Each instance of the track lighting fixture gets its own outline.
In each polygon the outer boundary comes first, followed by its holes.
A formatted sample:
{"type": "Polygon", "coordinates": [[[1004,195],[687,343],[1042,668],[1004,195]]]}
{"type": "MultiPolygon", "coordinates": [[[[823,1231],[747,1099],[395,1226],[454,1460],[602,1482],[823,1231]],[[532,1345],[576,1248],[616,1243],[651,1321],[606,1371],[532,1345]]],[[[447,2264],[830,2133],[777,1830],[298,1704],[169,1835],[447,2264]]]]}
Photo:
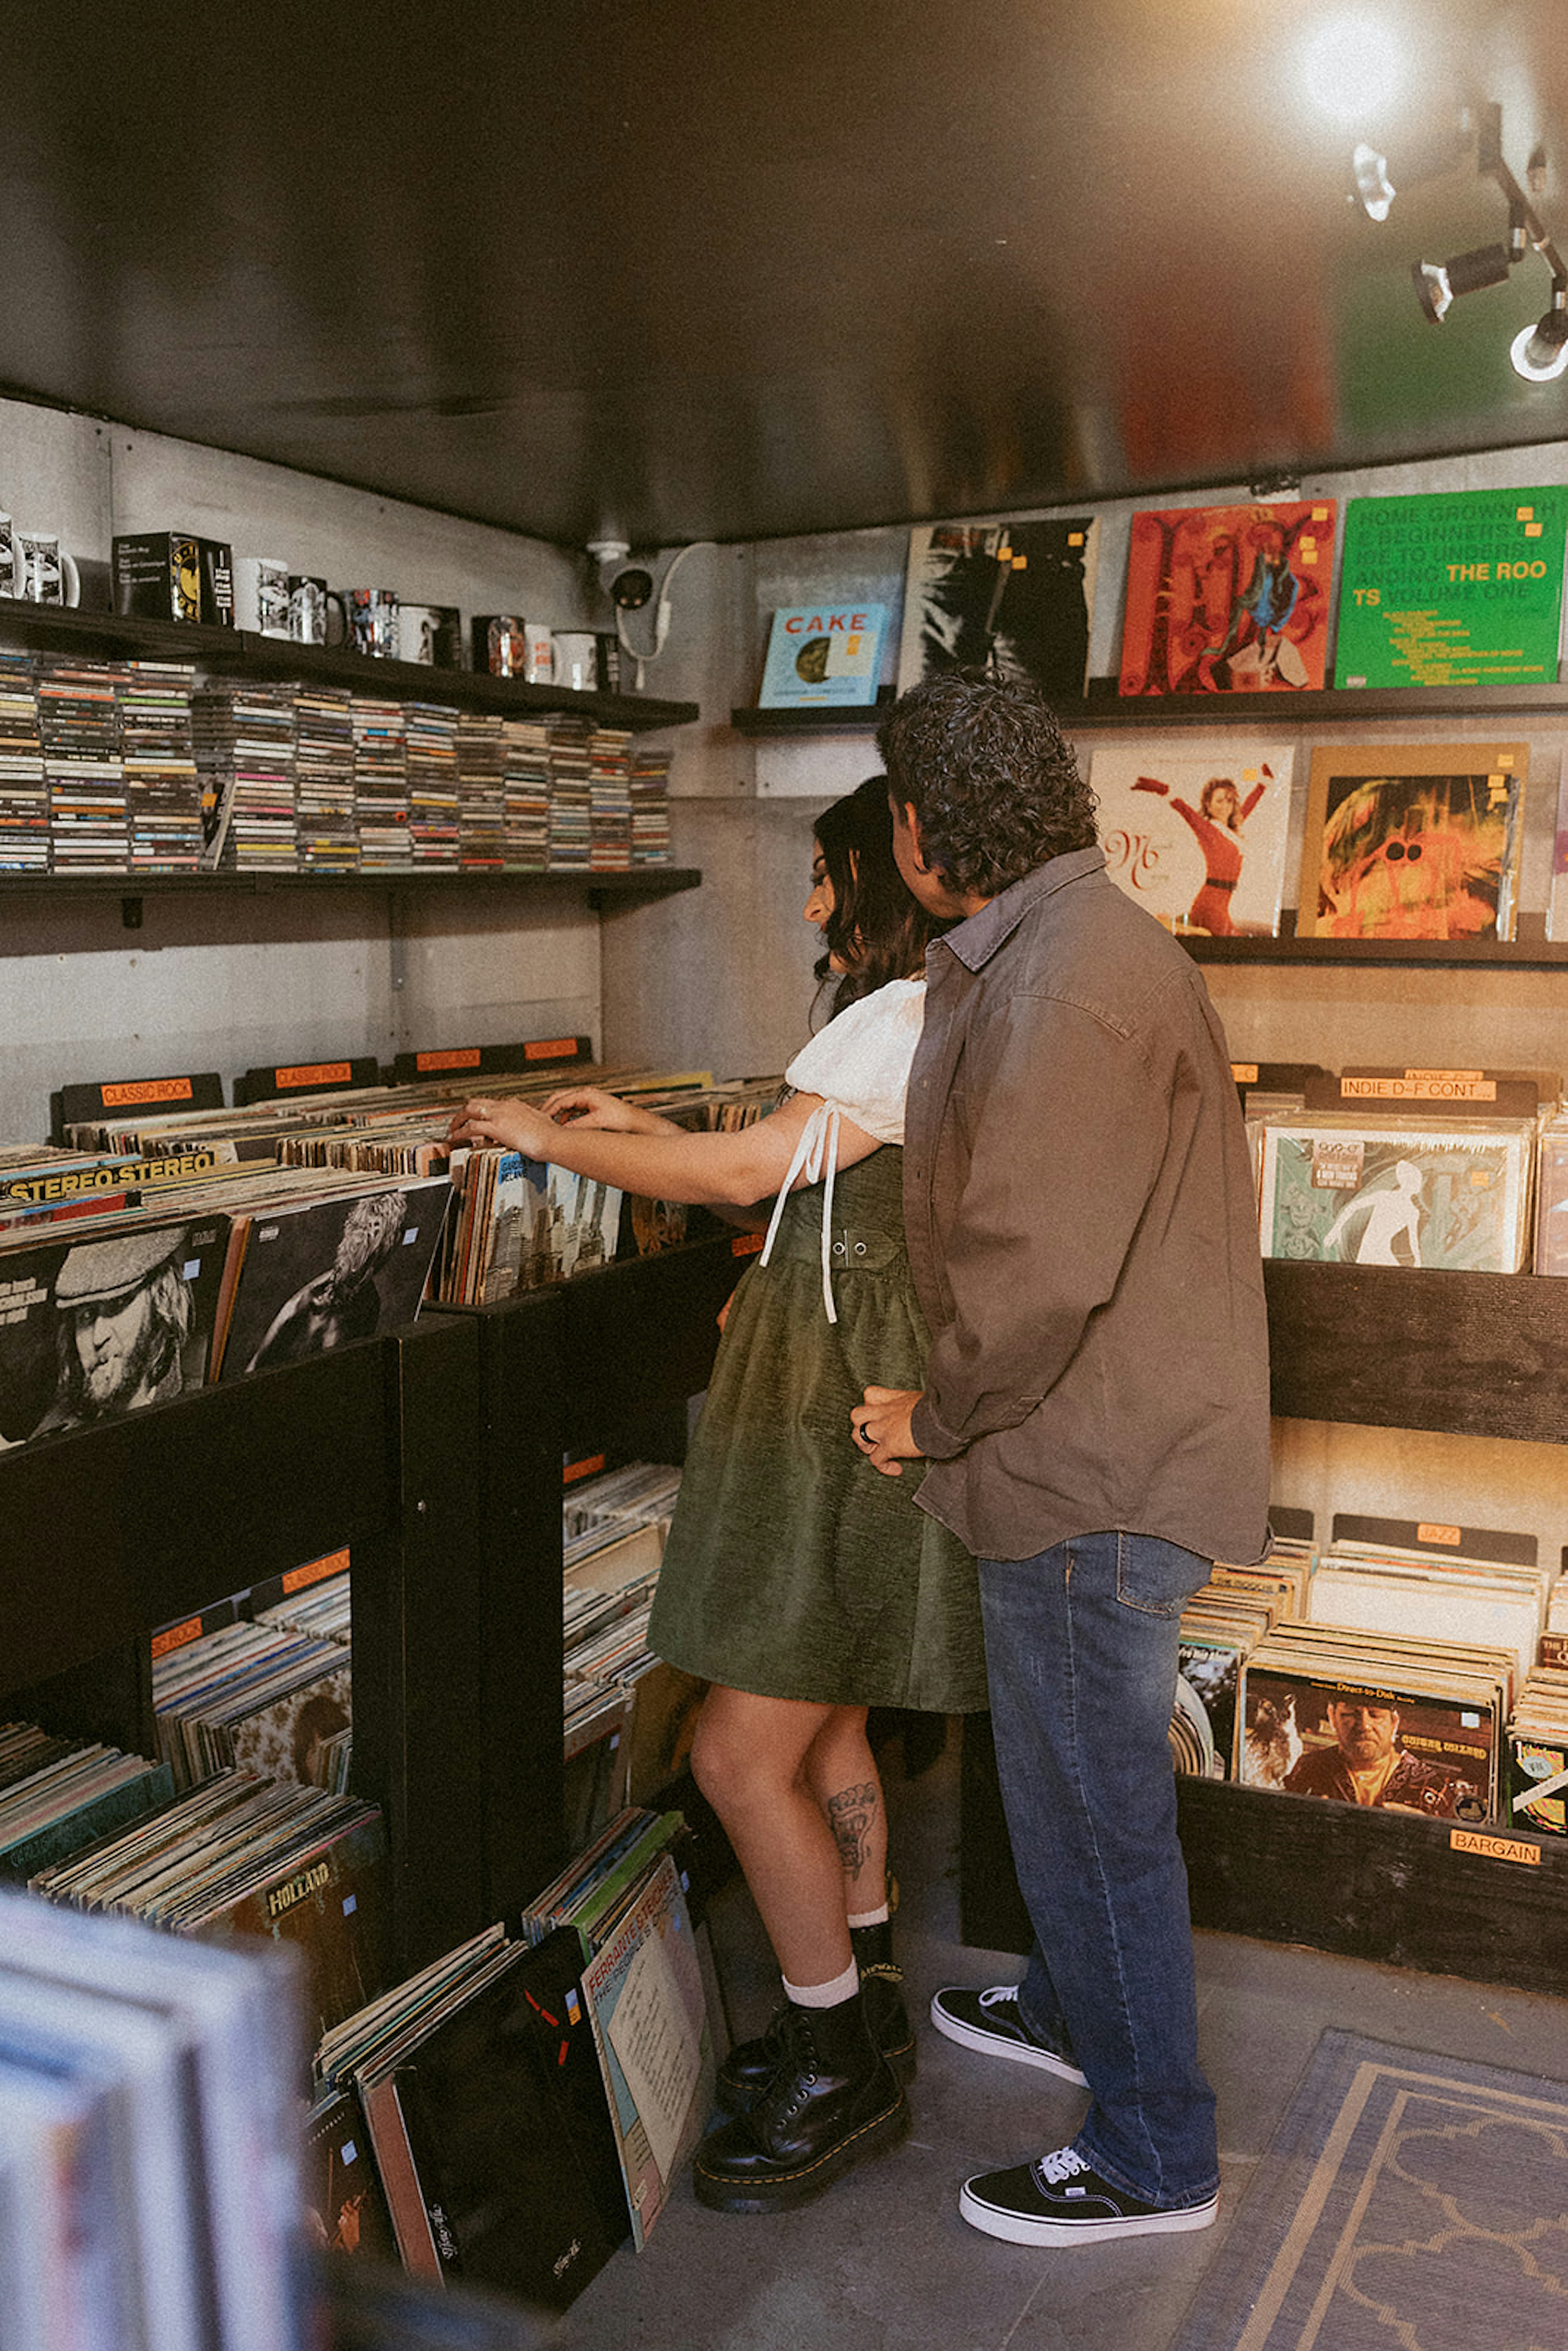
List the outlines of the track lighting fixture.
{"type": "Polygon", "coordinates": [[[1568,368],[1568,285],[1558,283],[1553,289],[1552,307],[1535,325],[1523,328],[1511,345],[1511,361],[1516,372],[1529,382],[1545,382],[1562,376],[1568,368]]]}
{"type": "MultiPolygon", "coordinates": [[[[1516,372],[1528,382],[1546,382],[1568,373],[1568,271],[1546,226],[1501,154],[1501,108],[1490,103],[1462,114],[1458,122],[1400,165],[1363,141],[1354,148],[1351,161],[1355,196],[1373,221],[1386,220],[1398,189],[1448,170],[1473,135],[1478,173],[1493,181],[1509,203],[1508,239],[1475,248],[1438,264],[1417,260],[1409,272],[1419,305],[1429,323],[1441,324],[1456,298],[1507,280],[1512,267],[1532,249],[1545,260],[1552,274],[1552,305],[1536,324],[1523,328],[1511,340],[1511,360],[1516,372]]],[[[1530,190],[1537,193],[1544,181],[1546,158],[1537,148],[1526,166],[1530,190]]]]}
{"type": "Polygon", "coordinates": [[[1412,265],[1411,275],[1418,300],[1426,316],[1434,324],[1440,323],[1454,300],[1464,295],[1507,280],[1511,266],[1509,251],[1499,242],[1454,256],[1441,266],[1422,261],[1412,265]]]}

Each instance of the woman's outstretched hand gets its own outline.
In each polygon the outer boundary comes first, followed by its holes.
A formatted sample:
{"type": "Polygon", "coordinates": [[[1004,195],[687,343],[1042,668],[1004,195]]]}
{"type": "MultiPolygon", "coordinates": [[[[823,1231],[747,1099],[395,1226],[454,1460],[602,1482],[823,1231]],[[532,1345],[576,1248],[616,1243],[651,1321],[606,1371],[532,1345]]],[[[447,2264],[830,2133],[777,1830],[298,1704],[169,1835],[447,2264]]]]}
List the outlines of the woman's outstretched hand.
{"type": "Polygon", "coordinates": [[[602,1089],[586,1086],[559,1090],[547,1097],[542,1106],[547,1116],[559,1124],[569,1124],[608,1132],[668,1134],[674,1123],[602,1089]]]}
{"type": "Polygon", "coordinates": [[[453,1117],[448,1132],[448,1142],[485,1148],[503,1148],[520,1152],[528,1157],[542,1161],[549,1159],[553,1123],[537,1105],[511,1098],[496,1101],[480,1098],[468,1101],[453,1117]]]}

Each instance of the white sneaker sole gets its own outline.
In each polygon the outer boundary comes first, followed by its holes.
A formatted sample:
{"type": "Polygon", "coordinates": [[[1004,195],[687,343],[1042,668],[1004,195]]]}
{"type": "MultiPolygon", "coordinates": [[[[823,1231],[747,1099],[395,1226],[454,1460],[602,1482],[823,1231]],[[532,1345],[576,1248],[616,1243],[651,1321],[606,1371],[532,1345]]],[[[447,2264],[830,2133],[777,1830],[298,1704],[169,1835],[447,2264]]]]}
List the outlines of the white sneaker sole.
{"type": "Polygon", "coordinates": [[[969,2026],[942,2011],[934,1997],[930,2018],[938,2032],[959,2045],[1046,2071],[1077,2086],[1087,2087],[1087,2076],[1071,2063],[1038,2046],[1012,2041],[1006,2036],[969,2026]]]}
{"type": "Polygon", "coordinates": [[[1025,2245],[1087,2244],[1140,2235],[1196,2231],[1210,2226],[1218,2216],[1218,2197],[1194,2208],[1133,2217],[1097,2220],[1035,2219],[997,2207],[972,2194],[967,2184],[959,2195],[959,2214],[972,2227],[997,2239],[1025,2245]]]}

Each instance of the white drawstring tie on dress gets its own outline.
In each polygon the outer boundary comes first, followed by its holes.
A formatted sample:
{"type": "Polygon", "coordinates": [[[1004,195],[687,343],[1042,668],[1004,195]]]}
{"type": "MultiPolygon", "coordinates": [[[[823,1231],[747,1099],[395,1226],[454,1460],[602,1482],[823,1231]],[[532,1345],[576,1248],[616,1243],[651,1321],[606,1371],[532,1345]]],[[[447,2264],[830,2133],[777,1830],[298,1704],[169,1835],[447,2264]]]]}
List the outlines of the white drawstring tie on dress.
{"type": "Polygon", "coordinates": [[[802,1176],[807,1186],[824,1182],[821,1240],[822,1294],[828,1320],[835,1324],[837,1319],[831,1278],[831,1237],[833,1192],[838,1153],[841,1115],[836,1104],[824,1100],[807,1120],[776,1202],[761,1256],[760,1264],[767,1266],[785,1206],[798,1176],[802,1176]]]}

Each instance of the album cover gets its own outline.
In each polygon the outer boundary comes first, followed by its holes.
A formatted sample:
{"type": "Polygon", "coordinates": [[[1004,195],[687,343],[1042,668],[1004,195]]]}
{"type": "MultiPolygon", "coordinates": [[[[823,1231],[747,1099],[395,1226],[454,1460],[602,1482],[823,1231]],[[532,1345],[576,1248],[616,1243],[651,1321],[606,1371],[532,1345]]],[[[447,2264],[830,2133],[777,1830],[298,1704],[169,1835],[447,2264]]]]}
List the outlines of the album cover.
{"type": "Polygon", "coordinates": [[[1103,744],[1093,751],[1090,778],[1099,805],[1098,831],[1111,876],[1126,893],[1178,935],[1274,935],[1279,929],[1290,815],[1293,751],[1289,744],[1232,740],[1198,752],[1185,745],[1178,755],[1103,744]]]}
{"type": "Polygon", "coordinates": [[[1497,1707],[1395,1687],[1385,1682],[1284,1672],[1249,1660],[1242,1677],[1244,1727],[1239,1777],[1243,1783],[1298,1795],[1357,1802],[1357,1782],[1375,1791],[1366,1800],[1375,1808],[1478,1823],[1492,1817],[1500,1736],[1497,1707]]]}
{"type": "Polygon", "coordinates": [[[386,1831],[381,1813],[343,1798],[340,1815],[312,1844],[284,1846],[285,1859],[274,1870],[253,1873],[245,1891],[202,1904],[189,1927],[206,1939],[265,1937],[296,1944],[305,1955],[307,1984],[307,2028],[312,2042],[379,1994],[385,1981],[388,1922],[386,1831]]]}
{"type": "Polygon", "coordinates": [[[97,1425],[199,1388],[206,1379],[230,1221],[221,1215],[153,1223],[132,1211],[117,1229],[98,1223],[73,1242],[55,1222],[48,1242],[16,1231],[16,1246],[0,1249],[0,1448],[60,1431],[97,1425]]]}
{"type": "Polygon", "coordinates": [[[637,2248],[641,2250],[668,2196],[674,2176],[700,2136],[711,2100],[714,2064],[701,1966],[674,1863],[662,1852],[616,1931],[591,1959],[583,1980],[598,2044],[637,2248]]]}
{"type": "Polygon", "coordinates": [[[1555,681],[1558,675],[1565,535],[1568,531],[1568,486],[1354,498],[1347,504],[1333,683],[1343,689],[1555,681]]]}
{"type": "Polygon", "coordinates": [[[1546,921],[1546,935],[1549,940],[1559,944],[1568,939],[1568,763],[1564,763],[1561,773],[1556,807],[1551,882],[1546,921]]]}
{"type": "Polygon", "coordinates": [[[1297,1259],[1493,1272],[1519,1271],[1527,1241],[1532,1125],[1527,1121],[1469,1122],[1461,1129],[1435,1121],[1358,1119],[1349,1114],[1326,1113],[1306,1119],[1265,1122],[1261,1134],[1260,1228],[1263,1255],[1297,1259]]]}
{"type": "Polygon", "coordinates": [[[416,2035],[391,2074],[408,2152],[443,2273],[513,2294],[537,2307],[566,2309],[625,2238],[628,2218],[615,2137],[581,1980],[583,1949],[575,1933],[562,1928],[537,1946],[517,1945],[481,1986],[416,2035]]]}
{"type": "Polygon", "coordinates": [[[1515,931],[1528,745],[1464,743],[1357,746],[1314,750],[1304,829],[1297,928],[1298,936],[1416,940],[1512,940],[1515,931]]]}
{"type": "Polygon", "coordinates": [[[1538,1275],[1561,1278],[1568,1274],[1568,1128],[1547,1125],[1541,1134],[1538,1149],[1536,1233],[1533,1269],[1538,1275]]]}
{"type": "Polygon", "coordinates": [[[934,671],[969,666],[1035,684],[1050,701],[1077,701],[1085,692],[1099,528],[1097,517],[1088,517],[977,525],[948,523],[919,527],[911,532],[896,687],[901,695],[934,671]]]}
{"type": "Polygon", "coordinates": [[[1133,516],[1119,689],[1123,696],[1316,689],[1324,686],[1334,538],[1334,500],[1146,509],[1133,516]]]}
{"type": "Polygon", "coordinates": [[[377,1193],[362,1192],[274,1207],[253,1214],[225,1336],[219,1377],[225,1381],[400,1327],[414,1319],[441,1235],[452,1186],[445,1176],[408,1179],[377,1193]]]}
{"type": "Polygon", "coordinates": [[[780,609],[773,612],[759,707],[870,705],[876,701],[888,611],[884,604],[851,600],[780,609]]]}
{"type": "Polygon", "coordinates": [[[1177,1767],[1205,1777],[1224,1780],[1233,1776],[1238,1698],[1244,1645],[1237,1640],[1191,1635],[1184,1629],[1178,1653],[1177,1711],[1191,1727],[1192,1736],[1178,1750],[1184,1756],[1177,1767]]]}
{"type": "Polygon", "coordinates": [[[366,2259],[395,2263],[398,2258],[396,2243],[368,2131],[356,2096],[347,2089],[327,2088],[317,2098],[305,2119],[303,2172],[305,2229],[308,2241],[319,2248],[366,2259]]]}

